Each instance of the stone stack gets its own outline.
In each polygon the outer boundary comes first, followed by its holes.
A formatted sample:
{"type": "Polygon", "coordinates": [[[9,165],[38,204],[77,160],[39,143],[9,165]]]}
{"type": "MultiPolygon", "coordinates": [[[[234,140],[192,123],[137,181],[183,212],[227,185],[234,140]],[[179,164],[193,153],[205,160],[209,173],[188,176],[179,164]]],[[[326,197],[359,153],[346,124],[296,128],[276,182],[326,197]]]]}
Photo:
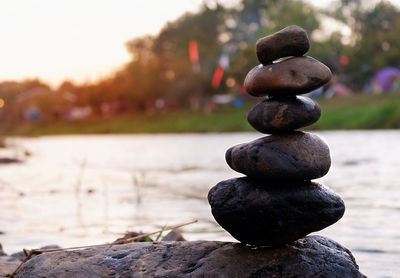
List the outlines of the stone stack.
{"type": "Polygon", "coordinates": [[[332,74],[327,66],[312,58],[304,55],[309,49],[309,40],[306,31],[297,26],[290,26],[274,34],[257,40],[257,55],[261,64],[250,71],[245,80],[245,86],[248,93],[255,97],[267,97],[248,112],[248,121],[258,131],[269,135],[250,142],[231,147],[226,153],[226,161],[232,169],[246,175],[246,177],[232,179],[220,182],[210,190],[208,197],[215,220],[234,237],[242,243],[259,246],[280,246],[301,238],[312,232],[320,230],[338,221],[344,213],[345,207],[341,198],[325,186],[310,180],[322,177],[328,172],[331,163],[329,149],[326,143],[316,135],[296,130],[309,125],[319,120],[321,112],[319,105],[309,98],[298,96],[320,87],[330,80],[332,74]]]}

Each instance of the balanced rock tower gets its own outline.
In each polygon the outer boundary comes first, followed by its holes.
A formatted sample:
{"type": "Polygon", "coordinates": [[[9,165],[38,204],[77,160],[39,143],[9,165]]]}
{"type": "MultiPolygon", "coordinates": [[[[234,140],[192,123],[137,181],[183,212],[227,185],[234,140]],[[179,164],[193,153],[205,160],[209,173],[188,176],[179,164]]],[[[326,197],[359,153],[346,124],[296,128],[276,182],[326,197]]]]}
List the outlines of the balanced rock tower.
{"type": "Polygon", "coordinates": [[[316,135],[296,130],[318,121],[321,114],[320,106],[310,98],[299,96],[322,86],[330,80],[332,74],[327,66],[312,58],[304,55],[309,49],[309,40],[306,31],[297,26],[289,26],[278,32],[258,40],[256,46],[258,59],[261,63],[249,72],[245,80],[245,88],[250,95],[257,97],[266,97],[249,111],[247,120],[260,133],[271,134],[248,143],[237,145],[227,150],[226,161],[232,169],[245,175],[245,177],[231,179],[220,182],[209,191],[208,199],[212,209],[212,213],[217,222],[235,238],[243,243],[258,246],[281,246],[301,238],[312,232],[320,230],[338,221],[344,215],[345,207],[342,199],[327,187],[311,180],[324,176],[329,170],[331,163],[329,149],[326,143],[316,135]]]}

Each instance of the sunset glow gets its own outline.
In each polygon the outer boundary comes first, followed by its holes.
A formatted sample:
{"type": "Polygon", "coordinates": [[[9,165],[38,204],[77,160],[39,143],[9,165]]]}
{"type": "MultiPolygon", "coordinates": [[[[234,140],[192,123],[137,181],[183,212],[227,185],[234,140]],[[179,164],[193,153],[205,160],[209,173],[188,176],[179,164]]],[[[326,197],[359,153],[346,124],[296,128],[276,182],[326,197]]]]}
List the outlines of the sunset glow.
{"type": "MultiPolygon", "coordinates": [[[[80,83],[88,81],[95,81],[109,74],[129,61],[130,57],[125,48],[125,43],[132,38],[147,34],[156,34],[168,21],[172,21],[187,11],[197,11],[203,0],[176,0],[172,1],[154,0],[149,1],[127,0],[112,1],[100,0],[94,0],[80,1],[76,0],[64,1],[38,0],[16,0],[14,1],[1,1],[0,6],[0,62],[0,81],[9,80],[18,80],[37,77],[50,84],[56,86],[65,79],[80,83]]],[[[327,6],[332,0],[314,0],[310,3],[320,6],[327,6]]],[[[220,3],[233,5],[239,1],[233,0],[220,1],[220,3]]],[[[211,6],[215,1],[204,1],[211,6]]]]}
{"type": "Polygon", "coordinates": [[[195,11],[202,0],[180,1],[164,1],[160,0],[146,1],[131,1],[127,0],[113,1],[100,1],[96,0],[80,1],[76,0],[64,1],[39,0],[35,1],[24,0],[2,1],[0,5],[0,36],[1,40],[0,49],[0,80],[16,79],[18,80],[29,77],[38,77],[51,84],[56,85],[64,79],[68,79],[79,82],[94,80],[109,73],[129,60],[129,56],[125,48],[125,42],[132,38],[146,34],[156,34],[165,23],[176,18],[186,11],[195,11]]]}

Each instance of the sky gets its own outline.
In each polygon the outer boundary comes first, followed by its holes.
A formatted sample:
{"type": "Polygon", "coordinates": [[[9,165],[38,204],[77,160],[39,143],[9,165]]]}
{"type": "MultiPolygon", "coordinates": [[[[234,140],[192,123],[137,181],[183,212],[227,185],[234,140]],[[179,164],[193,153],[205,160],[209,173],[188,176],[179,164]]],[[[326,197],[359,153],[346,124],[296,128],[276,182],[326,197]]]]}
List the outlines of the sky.
{"type": "MultiPolygon", "coordinates": [[[[53,86],[57,86],[64,80],[70,80],[77,83],[88,82],[93,82],[108,75],[131,59],[124,45],[130,39],[147,34],[157,34],[167,21],[172,21],[185,12],[198,10],[203,0],[72,0],[14,0],[10,1],[0,1],[0,81],[9,80],[20,80],[28,78],[39,78],[53,86]]],[[[322,5],[329,4],[330,0],[309,0],[315,4],[322,5]]],[[[226,2],[232,5],[239,0],[221,0],[222,3],[226,2]]]]}
{"type": "Polygon", "coordinates": [[[93,0],[11,0],[13,1],[0,1],[0,81],[12,79],[20,80],[29,77],[37,77],[56,86],[64,79],[68,79],[78,82],[93,81],[104,76],[129,61],[129,55],[125,48],[125,44],[129,39],[146,34],[156,34],[166,22],[174,19],[186,11],[195,11],[202,0],[183,0],[179,1],[151,0],[117,0],[113,1],[93,0]]]}

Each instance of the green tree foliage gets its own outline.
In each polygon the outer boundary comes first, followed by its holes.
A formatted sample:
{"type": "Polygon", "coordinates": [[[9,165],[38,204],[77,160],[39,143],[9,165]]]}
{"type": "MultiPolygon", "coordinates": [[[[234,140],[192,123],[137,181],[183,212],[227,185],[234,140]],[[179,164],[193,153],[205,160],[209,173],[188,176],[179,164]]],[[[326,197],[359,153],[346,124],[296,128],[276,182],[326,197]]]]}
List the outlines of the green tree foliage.
{"type": "Polygon", "coordinates": [[[162,76],[161,77],[164,82],[164,93],[175,98],[184,104],[193,99],[193,97],[199,98],[212,92],[210,81],[221,50],[221,44],[219,40],[219,36],[224,28],[224,20],[226,16],[226,10],[218,4],[215,9],[211,9],[204,5],[197,14],[187,13],[175,21],[167,24],[161,31],[154,42],[152,50],[154,54],[161,63],[162,76]],[[198,69],[192,68],[196,66],[190,63],[188,53],[188,45],[191,40],[197,40],[200,59],[198,69]]]}
{"type": "Polygon", "coordinates": [[[347,52],[350,59],[350,64],[346,69],[346,73],[352,76],[353,85],[359,88],[373,75],[375,71],[386,66],[399,66],[400,56],[400,50],[398,46],[400,45],[400,38],[399,34],[400,26],[400,11],[390,3],[382,1],[378,3],[375,7],[362,13],[358,11],[353,13],[355,21],[351,26],[357,39],[355,45],[347,48],[347,52]]]}
{"type": "MultiPolygon", "coordinates": [[[[398,33],[400,26],[400,12],[398,8],[387,1],[380,1],[374,4],[375,1],[367,0],[338,0],[335,9],[323,11],[325,14],[330,16],[343,23],[350,28],[352,32],[351,36],[352,40],[350,44],[345,44],[341,43],[340,35],[335,36],[339,39],[338,43],[331,44],[337,50],[349,57],[349,65],[340,68],[343,74],[348,77],[347,85],[357,90],[362,89],[365,84],[370,81],[376,71],[387,66],[399,66],[400,56],[400,51],[398,47],[400,40],[398,33]]],[[[330,40],[332,42],[333,35],[330,40]]]]}

